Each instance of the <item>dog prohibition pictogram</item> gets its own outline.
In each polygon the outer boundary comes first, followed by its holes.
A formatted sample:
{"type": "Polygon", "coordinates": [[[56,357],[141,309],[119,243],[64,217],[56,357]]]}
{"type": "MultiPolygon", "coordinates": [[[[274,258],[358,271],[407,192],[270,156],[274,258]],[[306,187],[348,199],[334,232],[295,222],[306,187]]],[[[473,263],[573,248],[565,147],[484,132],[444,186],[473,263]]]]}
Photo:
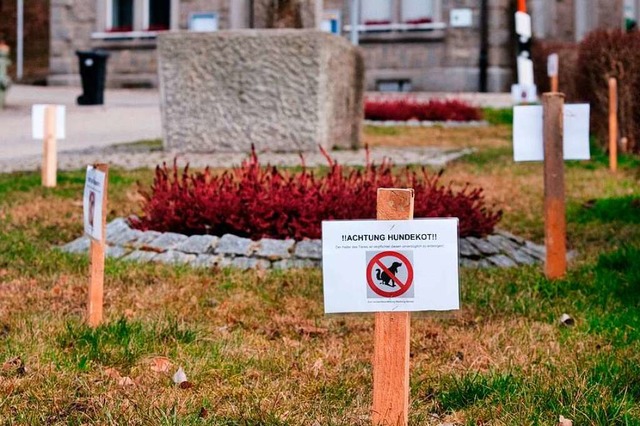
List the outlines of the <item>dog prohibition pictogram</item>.
{"type": "Polygon", "coordinates": [[[405,297],[410,295],[406,293],[412,288],[414,274],[411,256],[411,253],[407,253],[409,256],[396,251],[386,251],[382,252],[376,253],[367,252],[367,258],[372,255],[367,264],[366,276],[368,285],[375,295],[385,298],[395,298],[407,294],[405,297]]]}

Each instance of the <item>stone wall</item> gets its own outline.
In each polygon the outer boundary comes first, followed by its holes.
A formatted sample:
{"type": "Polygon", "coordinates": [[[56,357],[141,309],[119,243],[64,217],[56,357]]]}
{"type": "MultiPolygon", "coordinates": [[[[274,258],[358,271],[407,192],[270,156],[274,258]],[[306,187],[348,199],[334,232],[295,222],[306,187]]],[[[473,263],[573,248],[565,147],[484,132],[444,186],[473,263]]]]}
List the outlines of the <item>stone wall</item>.
{"type": "Polygon", "coordinates": [[[159,68],[165,148],[186,152],[249,152],[253,143],[258,151],[293,152],[317,151],[319,145],[329,149],[335,147],[350,148],[358,146],[362,114],[362,69],[360,53],[343,38],[313,30],[245,30],[210,33],[166,33],[159,37],[159,68]]]}
{"type": "MultiPolygon", "coordinates": [[[[125,219],[119,218],[108,224],[106,231],[106,257],[139,262],[155,262],[171,264],[185,264],[200,268],[225,267],[233,267],[241,269],[280,269],[320,267],[322,258],[322,240],[278,240],[266,238],[256,241],[229,234],[220,237],[208,235],[199,235],[189,236],[170,232],[142,231],[131,229],[125,219]]],[[[535,264],[545,261],[545,247],[524,240],[504,231],[498,231],[493,235],[483,238],[468,237],[459,239],[459,261],[461,267],[509,267],[535,264]]],[[[91,243],[88,237],[83,236],[61,247],[64,252],[87,254],[91,243]]]]}

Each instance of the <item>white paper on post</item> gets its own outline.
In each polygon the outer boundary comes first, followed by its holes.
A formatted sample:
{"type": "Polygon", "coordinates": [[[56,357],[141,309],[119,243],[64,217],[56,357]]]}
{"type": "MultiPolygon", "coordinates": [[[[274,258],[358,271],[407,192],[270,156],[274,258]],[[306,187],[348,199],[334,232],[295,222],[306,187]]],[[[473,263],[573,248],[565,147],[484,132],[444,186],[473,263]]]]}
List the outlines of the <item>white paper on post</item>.
{"type": "Polygon", "coordinates": [[[513,84],[511,90],[512,100],[516,103],[533,103],[538,100],[537,95],[537,87],[534,85],[527,85],[513,84]]]}
{"type": "Polygon", "coordinates": [[[515,13],[515,20],[516,34],[526,39],[531,38],[532,34],[531,16],[527,13],[519,11],[515,13]]]}
{"type": "MultiPolygon", "coordinates": [[[[540,105],[532,106],[514,106],[513,135],[514,161],[543,161],[544,157],[543,128],[543,109],[540,105]]],[[[563,156],[565,160],[590,160],[589,133],[589,116],[590,108],[589,104],[565,104],[563,114],[563,156]]]]}
{"type": "Polygon", "coordinates": [[[383,220],[327,221],[322,222],[323,266],[323,281],[325,313],[412,311],[445,310],[459,309],[458,260],[458,218],[444,218],[440,219],[420,219],[399,221],[383,220]]]}
{"type": "Polygon", "coordinates": [[[65,126],[66,122],[65,113],[67,108],[63,105],[34,104],[32,107],[32,139],[44,139],[45,117],[45,110],[47,106],[55,106],[56,110],[56,139],[65,139],[66,135],[66,131],[65,126]]]}
{"type": "Polygon", "coordinates": [[[517,59],[517,68],[518,84],[525,86],[534,86],[533,61],[530,59],[525,57],[519,56],[517,59]]]}
{"type": "Polygon", "coordinates": [[[547,71],[548,77],[553,77],[558,75],[559,69],[559,58],[557,53],[553,53],[548,56],[547,65],[547,71]]]}
{"type": "Polygon", "coordinates": [[[85,234],[91,238],[98,241],[102,241],[102,230],[103,216],[102,218],[105,182],[106,174],[92,166],[88,166],[86,176],[83,199],[83,207],[84,229],[85,234]]]}

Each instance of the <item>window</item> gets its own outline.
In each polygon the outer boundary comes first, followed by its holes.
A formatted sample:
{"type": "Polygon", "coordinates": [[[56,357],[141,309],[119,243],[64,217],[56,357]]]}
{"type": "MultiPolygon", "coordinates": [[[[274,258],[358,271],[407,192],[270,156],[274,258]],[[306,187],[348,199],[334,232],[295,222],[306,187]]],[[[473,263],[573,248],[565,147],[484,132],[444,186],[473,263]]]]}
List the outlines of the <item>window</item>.
{"type": "Polygon", "coordinates": [[[147,16],[148,18],[145,27],[146,30],[153,31],[168,30],[170,27],[170,20],[171,0],[149,0],[145,3],[148,10],[147,16]]]}
{"type": "Polygon", "coordinates": [[[405,23],[412,23],[416,24],[433,22],[434,13],[433,12],[433,4],[431,1],[423,0],[402,0],[402,21],[405,23]]]}
{"type": "MultiPolygon", "coordinates": [[[[108,33],[138,32],[149,31],[157,31],[168,30],[177,25],[172,14],[172,10],[177,10],[178,0],[96,0],[102,5],[98,7],[106,12],[104,16],[99,18],[99,27],[102,27],[108,33]]],[[[122,37],[122,35],[115,35],[107,37],[122,37]]]]}
{"type": "Polygon", "coordinates": [[[362,0],[361,9],[361,19],[363,24],[367,25],[386,24],[390,24],[392,20],[391,0],[362,0]]]}
{"type": "Polygon", "coordinates": [[[124,32],[133,30],[133,0],[113,0],[110,2],[111,8],[111,18],[108,23],[108,30],[114,32],[124,32]]]}
{"type": "Polygon", "coordinates": [[[363,26],[359,28],[368,31],[414,30],[427,30],[443,28],[443,24],[439,22],[440,20],[440,0],[361,0],[360,9],[360,21],[363,26]]]}

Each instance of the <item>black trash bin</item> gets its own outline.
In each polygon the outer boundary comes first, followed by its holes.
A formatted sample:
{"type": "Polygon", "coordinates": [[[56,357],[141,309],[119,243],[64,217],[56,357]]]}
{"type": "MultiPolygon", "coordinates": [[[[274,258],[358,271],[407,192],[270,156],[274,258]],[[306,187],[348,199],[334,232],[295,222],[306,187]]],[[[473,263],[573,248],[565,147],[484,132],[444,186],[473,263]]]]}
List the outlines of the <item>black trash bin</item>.
{"type": "Polygon", "coordinates": [[[76,51],[79,61],[79,65],[82,84],[83,94],[77,98],[78,105],[102,105],[104,102],[104,91],[106,75],[106,63],[109,56],[108,52],[97,50],[92,51],[76,51]]]}

